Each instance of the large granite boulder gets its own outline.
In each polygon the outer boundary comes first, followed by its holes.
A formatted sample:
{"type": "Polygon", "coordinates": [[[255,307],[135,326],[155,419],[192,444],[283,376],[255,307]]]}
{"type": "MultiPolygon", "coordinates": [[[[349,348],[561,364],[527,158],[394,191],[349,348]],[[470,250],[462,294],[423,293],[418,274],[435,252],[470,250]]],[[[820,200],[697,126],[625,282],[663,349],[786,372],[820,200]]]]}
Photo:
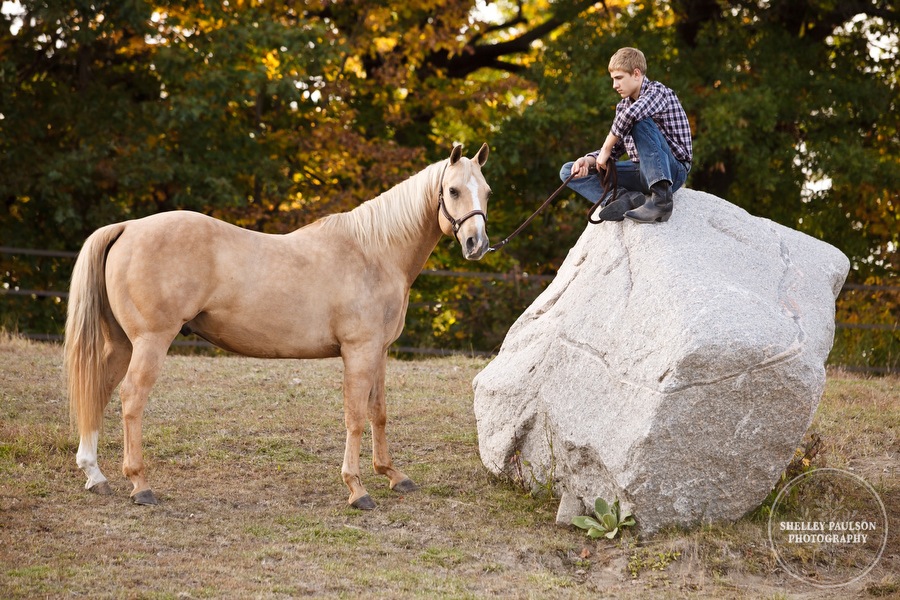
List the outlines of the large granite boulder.
{"type": "Polygon", "coordinates": [[[568,524],[573,516],[589,513],[597,496],[631,509],[644,533],[664,526],[737,519],[760,504],[784,470],[810,424],[825,386],[824,364],[833,343],[834,303],[849,270],[849,260],[838,249],[804,234],[750,214],[718,197],[684,188],[675,194],[675,211],[668,223],[647,225],[628,221],[588,226],[552,282],[512,326],[497,357],[473,380],[480,456],[490,471],[528,478],[536,486],[551,484],[562,499],[556,521],[568,524]]]}

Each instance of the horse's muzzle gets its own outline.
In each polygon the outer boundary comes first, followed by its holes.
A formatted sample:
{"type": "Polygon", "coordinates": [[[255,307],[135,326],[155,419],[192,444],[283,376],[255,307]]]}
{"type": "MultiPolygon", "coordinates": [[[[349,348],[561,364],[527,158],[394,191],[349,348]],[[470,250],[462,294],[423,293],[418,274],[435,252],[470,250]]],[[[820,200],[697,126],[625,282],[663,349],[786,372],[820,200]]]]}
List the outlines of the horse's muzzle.
{"type": "Polygon", "coordinates": [[[464,257],[469,260],[479,260],[488,252],[490,244],[488,237],[480,227],[477,234],[465,237],[459,240],[462,247],[464,257]]]}

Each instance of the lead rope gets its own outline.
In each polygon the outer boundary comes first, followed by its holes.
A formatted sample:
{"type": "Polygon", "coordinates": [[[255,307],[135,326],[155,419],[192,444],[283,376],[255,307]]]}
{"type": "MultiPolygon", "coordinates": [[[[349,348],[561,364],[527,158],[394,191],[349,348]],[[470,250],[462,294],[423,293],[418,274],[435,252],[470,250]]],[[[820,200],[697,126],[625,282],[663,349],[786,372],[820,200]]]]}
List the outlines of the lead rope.
{"type": "Polygon", "coordinates": [[[601,183],[603,188],[603,193],[600,198],[587,212],[587,219],[590,224],[598,224],[602,222],[602,219],[594,220],[593,215],[594,211],[599,207],[611,189],[612,195],[607,205],[617,200],[618,193],[617,170],[615,161],[609,157],[607,164],[601,183]]]}
{"type": "MultiPolygon", "coordinates": [[[[607,162],[607,167],[601,182],[603,189],[603,193],[598,201],[591,208],[588,212],[588,221],[592,224],[598,224],[603,220],[593,220],[592,215],[595,210],[606,196],[610,188],[609,184],[612,179],[612,197],[610,202],[615,201],[617,197],[617,174],[615,162],[611,157],[607,162]]],[[[510,240],[516,236],[563,191],[572,179],[574,179],[574,174],[570,174],[560,187],[550,195],[536,211],[530,216],[512,233],[500,242],[490,247],[487,252],[495,252],[507,244],[510,240]]]]}

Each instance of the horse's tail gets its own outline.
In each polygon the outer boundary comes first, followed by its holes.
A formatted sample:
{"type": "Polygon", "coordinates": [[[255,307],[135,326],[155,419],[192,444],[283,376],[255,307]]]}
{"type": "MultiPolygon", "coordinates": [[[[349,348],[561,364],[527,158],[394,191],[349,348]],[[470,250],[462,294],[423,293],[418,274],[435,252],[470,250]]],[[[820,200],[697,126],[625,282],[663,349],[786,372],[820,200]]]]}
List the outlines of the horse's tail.
{"type": "Polygon", "coordinates": [[[82,434],[99,430],[102,420],[102,412],[107,400],[103,396],[107,379],[102,322],[104,313],[109,312],[105,275],[105,266],[107,251],[124,230],[125,224],[121,223],[100,228],[87,239],[78,256],[73,271],[69,294],[65,329],[64,362],[70,406],[70,420],[82,434]]]}

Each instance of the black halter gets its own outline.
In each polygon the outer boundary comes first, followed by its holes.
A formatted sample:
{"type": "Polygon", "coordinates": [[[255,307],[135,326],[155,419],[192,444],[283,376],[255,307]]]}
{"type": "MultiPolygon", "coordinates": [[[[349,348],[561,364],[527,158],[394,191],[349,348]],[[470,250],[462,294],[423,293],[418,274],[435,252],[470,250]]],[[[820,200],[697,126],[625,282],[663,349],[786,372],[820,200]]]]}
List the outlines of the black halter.
{"type": "Polygon", "coordinates": [[[458,219],[453,218],[449,213],[444,202],[443,187],[443,182],[445,171],[449,165],[445,165],[440,178],[439,201],[439,209],[445,218],[451,225],[455,240],[459,243],[458,232],[463,223],[470,218],[479,215],[483,217],[486,224],[487,216],[484,211],[476,209],[471,211],[458,219]]]}

